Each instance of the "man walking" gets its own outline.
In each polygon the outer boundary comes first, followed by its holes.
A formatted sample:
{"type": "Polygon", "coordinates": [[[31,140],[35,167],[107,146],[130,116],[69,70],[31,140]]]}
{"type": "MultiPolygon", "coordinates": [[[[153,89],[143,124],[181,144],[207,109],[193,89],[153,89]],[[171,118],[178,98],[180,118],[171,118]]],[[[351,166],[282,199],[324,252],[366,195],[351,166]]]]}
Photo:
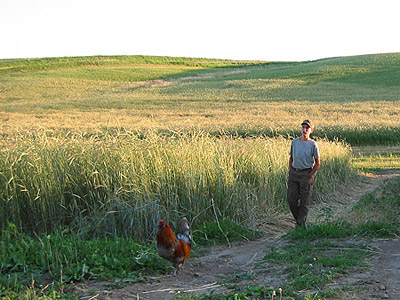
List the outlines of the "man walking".
{"type": "Polygon", "coordinates": [[[312,191],[314,180],[314,176],[320,166],[320,156],[317,142],[311,139],[310,136],[314,131],[314,123],[310,120],[305,120],[301,123],[302,129],[302,136],[293,140],[291,146],[289,162],[289,169],[288,184],[287,199],[291,211],[296,221],[297,226],[305,226],[312,195],[312,191]]]}

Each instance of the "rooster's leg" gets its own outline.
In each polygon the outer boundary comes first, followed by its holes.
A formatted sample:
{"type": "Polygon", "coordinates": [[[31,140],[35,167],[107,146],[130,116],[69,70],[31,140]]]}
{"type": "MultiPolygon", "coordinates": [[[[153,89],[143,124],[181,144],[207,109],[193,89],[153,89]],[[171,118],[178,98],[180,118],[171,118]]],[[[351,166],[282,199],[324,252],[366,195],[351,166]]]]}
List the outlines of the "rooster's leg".
{"type": "Polygon", "coordinates": [[[176,267],[173,273],[174,278],[175,277],[180,269],[182,268],[182,264],[179,264],[177,268],[176,267]]]}

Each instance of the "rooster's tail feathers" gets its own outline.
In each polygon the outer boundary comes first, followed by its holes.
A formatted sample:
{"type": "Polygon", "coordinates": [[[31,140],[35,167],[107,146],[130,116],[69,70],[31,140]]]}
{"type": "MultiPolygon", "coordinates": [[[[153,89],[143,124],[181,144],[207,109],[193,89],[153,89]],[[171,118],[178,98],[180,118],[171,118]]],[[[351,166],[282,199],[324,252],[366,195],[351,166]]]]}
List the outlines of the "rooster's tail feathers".
{"type": "Polygon", "coordinates": [[[177,238],[184,241],[190,246],[191,246],[192,240],[189,229],[189,223],[186,217],[184,217],[181,222],[180,232],[177,236],[177,238]]]}

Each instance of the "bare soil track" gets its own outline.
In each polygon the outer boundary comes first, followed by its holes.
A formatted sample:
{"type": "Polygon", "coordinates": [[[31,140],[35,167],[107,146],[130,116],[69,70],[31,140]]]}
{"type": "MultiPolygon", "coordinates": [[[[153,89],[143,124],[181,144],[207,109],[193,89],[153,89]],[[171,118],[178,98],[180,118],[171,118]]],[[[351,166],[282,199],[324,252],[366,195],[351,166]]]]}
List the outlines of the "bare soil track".
{"type": "MultiPolygon", "coordinates": [[[[266,234],[258,240],[238,243],[229,246],[215,246],[207,249],[207,253],[198,257],[189,259],[176,277],[169,275],[157,277],[150,277],[147,282],[128,284],[121,288],[112,288],[111,282],[89,282],[75,287],[76,292],[82,295],[82,299],[96,299],[100,300],[113,299],[168,299],[187,293],[207,294],[214,290],[218,293],[226,291],[226,287],[218,283],[222,281],[236,283],[242,286],[251,285],[262,285],[276,289],[285,286],[286,277],[283,273],[274,271],[270,268],[256,265],[264,256],[269,246],[281,247],[287,242],[280,237],[295,227],[289,216],[282,216],[275,224],[266,228],[266,234]]],[[[360,273],[355,273],[344,276],[329,284],[330,288],[342,288],[349,285],[353,287],[339,299],[367,300],[380,299],[400,299],[400,239],[375,239],[367,241],[373,255],[368,259],[369,269],[360,273]]],[[[394,172],[380,175],[364,175],[361,182],[344,193],[341,201],[332,205],[331,209],[334,218],[345,216],[364,194],[372,192],[388,177],[400,175],[394,172]]],[[[325,204],[312,206],[310,213],[310,221],[315,221],[325,204]]]]}

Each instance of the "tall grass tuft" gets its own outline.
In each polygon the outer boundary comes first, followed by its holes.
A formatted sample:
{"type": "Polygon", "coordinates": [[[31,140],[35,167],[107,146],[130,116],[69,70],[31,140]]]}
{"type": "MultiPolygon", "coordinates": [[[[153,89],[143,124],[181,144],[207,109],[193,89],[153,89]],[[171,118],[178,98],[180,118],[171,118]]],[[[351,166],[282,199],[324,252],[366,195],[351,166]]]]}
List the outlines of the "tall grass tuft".
{"type": "MultiPolygon", "coordinates": [[[[193,223],[209,221],[217,217],[250,224],[257,224],[269,213],[286,209],[286,181],[290,140],[283,138],[263,138],[243,139],[228,137],[216,138],[204,133],[178,134],[167,137],[155,134],[149,134],[143,137],[130,132],[121,132],[117,134],[91,135],[73,133],[55,134],[48,132],[31,131],[27,134],[14,136],[2,141],[0,164],[0,224],[3,229],[10,222],[16,224],[19,229],[27,232],[48,233],[68,225],[83,235],[98,236],[126,236],[142,241],[153,237],[155,224],[161,218],[173,223],[185,214],[193,223]]],[[[350,148],[340,143],[319,140],[323,164],[317,177],[316,199],[323,200],[324,195],[334,192],[338,185],[351,179],[350,160],[350,148]]]]}

